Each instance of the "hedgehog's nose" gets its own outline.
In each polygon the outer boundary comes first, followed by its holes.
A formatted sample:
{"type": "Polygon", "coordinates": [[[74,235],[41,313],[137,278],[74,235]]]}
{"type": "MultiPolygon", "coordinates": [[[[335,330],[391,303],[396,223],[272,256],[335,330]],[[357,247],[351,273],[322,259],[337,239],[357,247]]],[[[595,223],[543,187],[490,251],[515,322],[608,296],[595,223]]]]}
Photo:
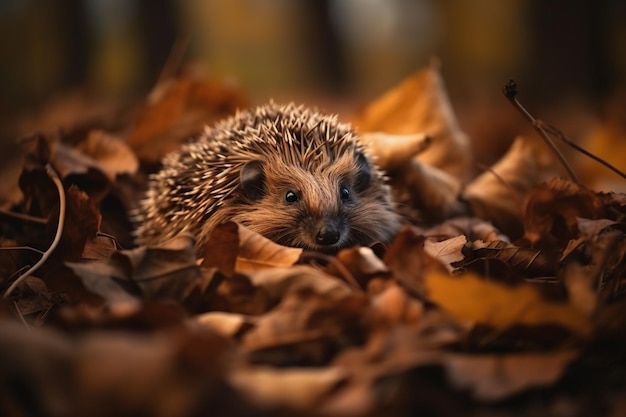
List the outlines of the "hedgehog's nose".
{"type": "Polygon", "coordinates": [[[332,245],[338,242],[340,238],[340,234],[338,230],[335,226],[331,225],[323,225],[318,231],[316,235],[316,240],[319,245],[332,245]]]}

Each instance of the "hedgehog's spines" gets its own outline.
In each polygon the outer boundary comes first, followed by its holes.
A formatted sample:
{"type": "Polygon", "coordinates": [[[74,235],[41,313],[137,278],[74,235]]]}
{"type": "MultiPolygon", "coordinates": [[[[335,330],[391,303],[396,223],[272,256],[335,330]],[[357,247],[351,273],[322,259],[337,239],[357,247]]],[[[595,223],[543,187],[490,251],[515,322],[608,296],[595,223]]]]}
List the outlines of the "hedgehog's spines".
{"type": "Polygon", "coordinates": [[[336,116],[328,116],[292,103],[282,106],[271,101],[269,105],[246,111],[237,111],[236,115],[205,129],[199,137],[183,145],[180,151],[169,154],[163,160],[163,169],[150,177],[150,187],[141,203],[140,215],[135,216],[139,223],[136,233],[138,243],[159,242],[185,230],[195,232],[200,246],[204,243],[213,227],[223,220],[234,220],[262,232],[280,243],[317,249],[315,238],[297,234],[293,231],[309,221],[300,219],[299,205],[281,208],[284,203],[284,195],[253,203],[245,200],[239,176],[243,165],[253,160],[265,161],[261,168],[280,184],[294,183],[306,196],[305,202],[315,208],[315,216],[329,209],[328,216],[342,216],[336,220],[351,225],[337,245],[364,244],[368,240],[387,240],[399,224],[390,200],[388,187],[383,182],[384,174],[371,163],[366,151],[349,125],[339,123],[336,116]],[[354,178],[354,186],[361,174],[357,171],[362,163],[368,164],[368,174],[372,179],[366,190],[355,190],[355,207],[343,206],[339,199],[339,180],[343,185],[346,178],[354,178]],[[354,213],[360,213],[361,218],[354,217],[354,213]]]}

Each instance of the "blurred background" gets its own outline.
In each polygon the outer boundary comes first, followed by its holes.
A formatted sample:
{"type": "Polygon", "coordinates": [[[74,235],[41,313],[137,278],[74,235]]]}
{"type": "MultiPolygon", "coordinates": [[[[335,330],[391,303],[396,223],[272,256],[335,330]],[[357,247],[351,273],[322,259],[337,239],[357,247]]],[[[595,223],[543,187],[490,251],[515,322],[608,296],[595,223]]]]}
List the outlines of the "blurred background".
{"type": "MultiPolygon", "coordinates": [[[[238,84],[256,104],[270,99],[303,101],[333,112],[358,108],[437,57],[453,106],[463,129],[473,138],[476,153],[490,163],[525,124],[501,95],[501,87],[511,77],[519,83],[521,101],[538,116],[557,125],[571,137],[626,170],[626,3],[622,0],[480,0],[232,0],[226,1],[159,0],[0,0],[0,122],[8,124],[20,115],[42,109],[53,100],[75,91],[86,92],[102,100],[130,100],[146,96],[159,79],[172,50],[184,51],[184,60],[201,76],[238,84]]],[[[610,180],[610,187],[623,188],[623,182],[610,180]]]]}

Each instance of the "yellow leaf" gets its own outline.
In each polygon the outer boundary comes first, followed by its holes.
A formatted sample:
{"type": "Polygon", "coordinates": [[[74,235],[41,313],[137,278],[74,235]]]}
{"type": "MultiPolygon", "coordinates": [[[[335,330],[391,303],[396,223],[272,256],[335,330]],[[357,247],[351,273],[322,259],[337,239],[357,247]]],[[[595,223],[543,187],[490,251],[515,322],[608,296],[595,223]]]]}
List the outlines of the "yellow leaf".
{"type": "Polygon", "coordinates": [[[483,279],[475,275],[468,274],[461,277],[451,277],[437,272],[426,276],[425,283],[430,299],[452,315],[463,320],[488,325],[501,330],[517,325],[535,326],[542,325],[555,325],[564,327],[573,332],[582,336],[588,336],[592,330],[590,322],[584,314],[569,304],[552,302],[543,299],[539,292],[533,287],[529,285],[520,285],[512,287],[483,279]]]}

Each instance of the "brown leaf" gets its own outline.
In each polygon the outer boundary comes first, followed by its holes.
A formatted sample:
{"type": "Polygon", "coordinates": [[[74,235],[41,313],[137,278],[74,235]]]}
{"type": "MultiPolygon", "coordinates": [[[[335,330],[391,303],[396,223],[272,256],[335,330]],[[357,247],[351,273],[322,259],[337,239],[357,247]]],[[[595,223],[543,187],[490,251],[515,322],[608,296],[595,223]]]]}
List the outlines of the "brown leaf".
{"type": "Polygon", "coordinates": [[[383,291],[372,298],[372,312],[379,318],[383,319],[385,323],[394,324],[402,323],[410,325],[420,321],[424,313],[424,307],[422,303],[414,298],[408,296],[405,290],[396,284],[391,282],[383,291]]]}
{"type": "Polygon", "coordinates": [[[259,315],[268,311],[276,302],[265,288],[252,282],[248,276],[237,274],[223,278],[218,273],[214,280],[215,284],[211,283],[209,290],[199,299],[203,301],[204,309],[195,309],[197,312],[210,310],[228,312],[249,315],[259,315]]]}
{"type": "Polygon", "coordinates": [[[304,410],[314,408],[336,387],[346,379],[346,375],[340,369],[327,367],[313,368],[284,368],[249,367],[236,370],[229,377],[229,381],[237,389],[242,392],[256,404],[267,409],[273,409],[277,407],[285,407],[298,410],[304,410]]]}
{"type": "Polygon", "coordinates": [[[235,223],[227,222],[217,227],[212,233],[206,245],[205,256],[201,266],[208,267],[215,267],[228,276],[232,275],[235,271],[239,273],[250,273],[264,268],[287,267],[297,262],[302,253],[302,249],[285,247],[277,244],[257,233],[235,223]]]}
{"type": "MultiPolygon", "coordinates": [[[[607,302],[614,298],[618,298],[624,293],[624,279],[626,268],[626,241],[625,236],[626,225],[605,219],[595,220],[579,219],[578,226],[583,242],[584,255],[590,256],[586,272],[583,285],[588,286],[600,292],[602,302],[607,302]]],[[[573,283],[566,281],[568,285],[573,283]]]]}
{"type": "Polygon", "coordinates": [[[379,132],[365,132],[360,135],[360,139],[367,147],[371,154],[375,156],[375,163],[386,172],[400,170],[406,165],[409,164],[414,157],[427,149],[432,142],[430,137],[422,133],[401,135],[379,132]]]}
{"type": "Polygon", "coordinates": [[[288,365],[320,365],[326,363],[336,352],[347,344],[359,344],[363,339],[364,326],[366,319],[367,299],[362,295],[328,298],[306,290],[289,293],[278,306],[258,319],[255,327],[243,336],[242,347],[250,353],[253,362],[288,365]]]}
{"type": "Polygon", "coordinates": [[[13,323],[3,322],[0,326],[0,393],[4,415],[56,415],[79,416],[140,415],[164,417],[206,415],[212,410],[230,410],[236,415],[256,414],[250,410],[245,411],[245,399],[237,395],[226,384],[223,376],[226,365],[232,361],[233,355],[232,345],[222,337],[201,329],[191,331],[177,330],[136,334],[125,332],[89,332],[69,337],[49,329],[28,329],[13,323]],[[15,382],[20,380],[17,392],[15,382]],[[21,389],[28,394],[19,395],[21,389]]]}
{"type": "Polygon", "coordinates": [[[595,219],[608,218],[607,211],[600,197],[595,193],[583,187],[562,179],[555,178],[532,190],[529,195],[524,220],[525,232],[524,239],[539,247],[550,246],[564,247],[566,243],[579,235],[577,218],[595,219]]]}
{"type": "Polygon", "coordinates": [[[460,181],[443,171],[439,169],[416,160],[415,159],[401,169],[390,173],[390,183],[392,187],[395,199],[398,203],[398,210],[409,219],[417,223],[428,222],[437,222],[455,216],[467,213],[467,208],[459,199],[462,185],[460,181]]]}
{"type": "Polygon", "coordinates": [[[238,401],[220,380],[225,365],[231,356],[229,343],[222,338],[208,332],[192,334],[178,331],[145,335],[135,334],[116,334],[96,333],[82,338],[76,348],[73,371],[76,387],[74,402],[77,408],[77,415],[105,416],[113,414],[126,415],[138,412],[145,415],[174,416],[199,415],[214,407],[219,409],[228,405],[230,401],[238,401]]]}
{"type": "Polygon", "coordinates": [[[59,174],[65,183],[75,184],[95,201],[99,202],[109,190],[111,182],[104,171],[97,162],[74,147],[61,142],[57,140],[53,144],[52,164],[59,174]]]}
{"type": "Polygon", "coordinates": [[[81,152],[92,159],[96,165],[107,177],[112,183],[118,174],[134,174],[138,171],[139,163],[136,156],[126,143],[120,138],[100,130],[91,130],[87,137],[76,145],[75,149],[81,152]]]}
{"type": "Polygon", "coordinates": [[[471,160],[469,143],[467,137],[459,128],[453,112],[437,65],[434,64],[413,74],[385,93],[371,102],[357,117],[353,124],[362,132],[383,132],[395,134],[425,134],[432,138],[432,144],[417,157],[420,162],[440,169],[457,180],[464,180],[469,172],[471,160]]]}
{"type": "Polygon", "coordinates": [[[555,169],[555,162],[543,144],[536,140],[518,136],[507,152],[490,170],[485,172],[470,182],[463,191],[463,198],[469,204],[472,215],[492,222],[498,228],[514,239],[522,235],[522,203],[530,190],[558,173],[555,169]]]}
{"type": "Polygon", "coordinates": [[[528,284],[522,284],[512,287],[482,279],[476,276],[467,274],[460,277],[451,277],[443,274],[431,273],[425,279],[425,283],[430,299],[455,317],[468,322],[485,324],[500,330],[504,330],[515,325],[536,326],[549,324],[559,326],[580,337],[585,338],[590,337],[592,326],[587,317],[577,309],[566,303],[551,302],[544,300],[536,289],[528,284]]]}
{"type": "Polygon", "coordinates": [[[453,263],[461,261],[464,257],[462,250],[465,246],[467,239],[465,235],[460,235],[441,241],[436,241],[432,239],[426,239],[424,243],[424,251],[434,258],[440,261],[448,270],[450,272],[455,269],[452,265],[453,263]]]}
{"type": "Polygon", "coordinates": [[[590,317],[596,309],[598,300],[598,294],[595,288],[598,275],[596,266],[583,266],[573,262],[566,265],[562,274],[562,279],[568,291],[569,300],[571,304],[590,317]]]}
{"type": "MultiPolygon", "coordinates": [[[[96,237],[100,227],[101,220],[101,216],[99,211],[87,194],[73,185],[66,192],[66,209],[64,227],[62,234],[62,238],[55,253],[56,256],[66,261],[76,261],[80,259],[85,247],[86,242],[96,237]]],[[[56,229],[56,222],[50,227],[56,229]]]]}
{"type": "Polygon", "coordinates": [[[345,282],[318,269],[304,265],[295,265],[290,267],[276,268],[265,268],[247,275],[255,287],[263,289],[274,303],[278,302],[287,294],[304,290],[308,290],[331,299],[342,298],[354,292],[345,282]]]}
{"type": "Polygon", "coordinates": [[[342,250],[337,254],[335,258],[329,257],[331,260],[326,267],[325,271],[329,274],[345,278],[343,274],[349,274],[352,280],[356,281],[362,289],[366,287],[369,280],[375,277],[388,276],[390,272],[386,265],[374,253],[369,247],[355,247],[342,250]]]}
{"type": "Polygon", "coordinates": [[[497,240],[505,241],[509,239],[490,223],[473,217],[456,217],[428,228],[423,231],[424,235],[430,238],[446,239],[454,237],[460,234],[466,236],[467,241],[473,241],[480,240],[485,242],[489,242],[497,240]]]}
{"type": "Polygon", "coordinates": [[[81,259],[94,261],[110,259],[113,253],[121,249],[115,238],[109,235],[97,234],[96,236],[86,241],[81,255],[81,259]]]}
{"type": "Polygon", "coordinates": [[[111,303],[135,304],[137,301],[137,297],[131,294],[129,290],[122,285],[123,281],[127,279],[126,275],[121,276],[120,272],[116,266],[106,262],[81,263],[73,262],[65,263],[76,276],[80,278],[83,284],[88,291],[101,297],[111,303]]]}
{"type": "Polygon", "coordinates": [[[449,354],[444,357],[442,363],[452,384],[459,389],[468,389],[476,399],[486,401],[499,401],[529,389],[551,386],[561,378],[567,367],[579,354],[574,351],[563,351],[559,352],[510,354],[502,356],[498,355],[477,355],[449,354]]]}
{"type": "Polygon", "coordinates": [[[158,162],[167,153],[176,149],[184,139],[201,132],[206,124],[210,124],[234,113],[236,109],[241,109],[248,106],[248,101],[240,91],[232,86],[208,80],[203,80],[187,77],[188,78],[168,79],[158,85],[149,97],[146,103],[138,110],[135,121],[131,128],[127,138],[130,146],[136,153],[140,159],[152,162],[158,162]]]}
{"type": "Polygon", "coordinates": [[[385,254],[384,261],[391,271],[394,278],[414,295],[424,296],[423,278],[424,274],[432,270],[446,272],[446,267],[426,253],[424,249],[425,238],[417,234],[413,228],[405,227],[399,233],[385,254]]]}
{"type": "Polygon", "coordinates": [[[26,316],[37,313],[46,313],[51,310],[54,306],[60,303],[61,298],[49,292],[44,281],[38,278],[30,276],[25,279],[17,288],[18,298],[16,302],[16,308],[21,316],[26,316]]]}
{"type": "Polygon", "coordinates": [[[256,317],[240,314],[223,312],[221,311],[213,311],[198,315],[193,318],[193,321],[209,328],[221,335],[225,337],[233,338],[240,333],[250,329],[256,322],[256,317]]]}
{"type": "Polygon", "coordinates": [[[472,242],[472,247],[466,251],[469,255],[468,260],[456,265],[461,266],[474,259],[497,259],[501,261],[513,270],[528,278],[537,277],[551,277],[556,275],[558,267],[558,259],[556,259],[538,249],[526,248],[513,245],[507,242],[499,241],[494,241],[487,243],[479,241],[472,242]]]}
{"type": "Polygon", "coordinates": [[[139,293],[146,300],[176,300],[192,311],[206,311],[210,294],[206,294],[214,278],[214,271],[201,269],[196,263],[193,238],[181,235],[159,246],[151,247],[139,247],[135,249],[114,252],[109,260],[84,264],[68,263],[69,267],[82,279],[85,286],[91,291],[112,302],[132,301],[139,293]]]}

